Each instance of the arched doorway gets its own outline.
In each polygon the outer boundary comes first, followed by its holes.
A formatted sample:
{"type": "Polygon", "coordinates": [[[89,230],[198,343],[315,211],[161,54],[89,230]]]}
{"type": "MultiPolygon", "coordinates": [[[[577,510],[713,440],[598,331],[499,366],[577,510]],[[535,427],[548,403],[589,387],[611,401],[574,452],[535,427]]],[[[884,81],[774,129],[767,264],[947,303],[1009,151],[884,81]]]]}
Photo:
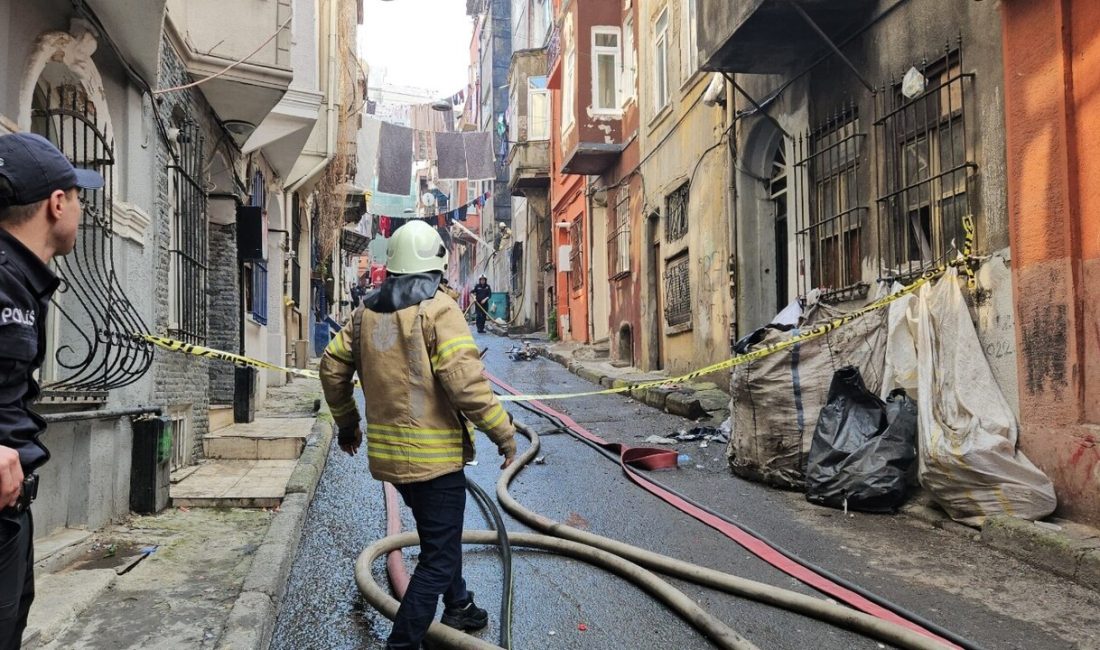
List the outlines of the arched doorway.
{"type": "Polygon", "coordinates": [[[760,119],[751,129],[734,165],[737,176],[736,212],[737,217],[736,337],[740,337],[768,323],[790,300],[792,224],[788,214],[791,201],[789,143],[770,120],[760,119]]]}
{"type": "Polygon", "coordinates": [[[153,359],[151,345],[136,341],[132,335],[150,331],[124,291],[115,270],[114,201],[116,159],[107,107],[97,75],[85,68],[80,73],[55,60],[42,65],[32,94],[27,122],[30,130],[50,140],[75,166],[93,169],[104,175],[105,187],[96,191],[82,190],[80,196],[83,212],[74,250],[68,255],[56,258],[53,265],[61,281],[46,323],[51,333],[42,375],[44,395],[105,401],[108,391],[136,382],[149,368],[153,359]]]}

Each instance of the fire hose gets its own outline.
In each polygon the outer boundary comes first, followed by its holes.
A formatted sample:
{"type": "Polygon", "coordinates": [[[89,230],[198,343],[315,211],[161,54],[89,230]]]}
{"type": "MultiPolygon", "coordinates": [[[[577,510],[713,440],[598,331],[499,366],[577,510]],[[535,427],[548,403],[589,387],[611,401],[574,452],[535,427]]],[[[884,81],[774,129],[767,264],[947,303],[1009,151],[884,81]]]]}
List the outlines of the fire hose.
{"type": "MultiPolygon", "coordinates": [[[[521,521],[548,534],[508,533],[507,538],[512,545],[544,550],[568,556],[598,566],[629,580],[661,601],[720,648],[740,650],[756,647],[650,570],[820,620],[867,636],[900,648],[931,650],[952,646],[943,641],[883,619],[817,598],[689,563],[567,526],[526,509],[508,493],[508,486],[517,474],[537,455],[540,445],[538,434],[517,422],[517,428],[531,443],[509,468],[503,471],[497,483],[497,497],[504,509],[521,521]]],[[[419,543],[415,532],[386,537],[368,546],[356,560],[355,576],[359,589],[370,604],[391,619],[395,616],[399,603],[373,580],[371,566],[380,555],[419,543]]],[[[428,639],[449,648],[485,650],[501,647],[434,622],[429,629],[428,639]]],[[[465,531],[462,541],[468,544],[499,544],[499,531],[465,531]]],[[[404,574],[399,552],[396,559],[391,555],[388,566],[404,574]]],[[[396,506],[396,499],[390,496],[393,488],[387,489],[387,502],[396,506]]],[[[396,508],[391,508],[389,517],[395,517],[396,508]]]]}

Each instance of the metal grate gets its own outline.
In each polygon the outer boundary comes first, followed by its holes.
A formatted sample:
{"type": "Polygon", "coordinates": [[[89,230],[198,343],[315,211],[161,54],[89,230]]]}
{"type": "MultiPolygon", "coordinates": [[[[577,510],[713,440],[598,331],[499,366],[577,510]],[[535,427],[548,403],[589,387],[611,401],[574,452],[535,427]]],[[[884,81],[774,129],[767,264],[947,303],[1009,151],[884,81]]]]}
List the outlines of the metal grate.
{"type": "Polygon", "coordinates": [[[679,240],[688,233],[688,218],[689,184],[685,182],[666,197],[665,208],[666,221],[665,226],[665,237],[668,242],[679,240]]]}
{"type": "Polygon", "coordinates": [[[290,296],[297,306],[301,307],[301,266],[299,260],[302,230],[300,202],[295,194],[292,209],[291,245],[289,266],[290,270],[290,296]]]}
{"type": "Polygon", "coordinates": [[[867,134],[861,132],[857,106],[850,105],[826,120],[820,127],[801,136],[795,144],[799,160],[795,167],[796,196],[800,202],[797,211],[797,246],[799,277],[799,294],[804,295],[812,288],[820,288],[833,295],[845,294],[862,284],[861,264],[864,251],[863,236],[868,210],[866,189],[862,183],[862,156],[867,134]]]}
{"type": "Polygon", "coordinates": [[[115,269],[113,208],[114,166],[113,144],[101,129],[96,107],[79,86],[63,85],[53,88],[41,88],[35,97],[32,115],[32,130],[50,140],[77,166],[95,169],[105,177],[105,188],[97,191],[81,190],[80,197],[83,212],[74,250],[67,256],[55,258],[54,267],[61,281],[48,317],[50,347],[42,374],[43,396],[52,399],[105,399],[107,391],[131,384],[145,374],[153,360],[152,346],[133,337],[150,331],[123,290],[115,269]]]}
{"type": "MultiPolygon", "coordinates": [[[[262,325],[266,325],[268,321],[268,271],[266,261],[260,260],[254,260],[249,263],[250,282],[247,287],[249,295],[250,314],[253,320],[262,325]]],[[[263,209],[266,204],[266,187],[263,175],[258,171],[253,175],[250,199],[250,205],[263,209]]],[[[266,210],[265,209],[264,219],[266,225],[266,210]]]]}
{"type": "Polygon", "coordinates": [[[614,218],[616,224],[608,240],[609,266],[613,278],[615,278],[629,274],[631,270],[630,255],[631,241],[630,196],[628,187],[624,186],[619,188],[616,201],[614,218]]]}
{"type": "Polygon", "coordinates": [[[927,85],[924,91],[906,98],[901,83],[893,81],[879,91],[876,103],[876,133],[883,155],[883,164],[879,166],[882,195],[878,198],[880,225],[880,247],[884,263],[891,272],[903,277],[927,270],[948,260],[960,247],[964,237],[963,218],[974,213],[972,184],[978,167],[972,159],[972,145],[967,136],[967,106],[973,91],[973,73],[965,73],[961,47],[953,49],[948,45],[942,58],[932,64],[922,63],[918,68],[927,85]]]}
{"type": "Polygon", "coordinates": [[[571,245],[570,258],[570,269],[571,288],[575,290],[583,288],[584,284],[584,272],[582,252],[584,243],[583,236],[582,220],[579,218],[572,222],[570,229],[570,241],[571,245]]]}
{"type": "Polygon", "coordinates": [[[207,219],[207,195],[201,183],[204,166],[204,148],[203,137],[197,124],[190,119],[180,123],[175,161],[169,166],[173,214],[172,255],[174,299],[174,316],[170,331],[171,336],[190,343],[204,343],[207,336],[207,303],[206,299],[208,252],[207,219]]]}
{"type": "Polygon", "coordinates": [[[691,323],[691,297],[689,256],[686,251],[674,258],[667,261],[665,272],[665,321],[670,326],[691,323]]]}

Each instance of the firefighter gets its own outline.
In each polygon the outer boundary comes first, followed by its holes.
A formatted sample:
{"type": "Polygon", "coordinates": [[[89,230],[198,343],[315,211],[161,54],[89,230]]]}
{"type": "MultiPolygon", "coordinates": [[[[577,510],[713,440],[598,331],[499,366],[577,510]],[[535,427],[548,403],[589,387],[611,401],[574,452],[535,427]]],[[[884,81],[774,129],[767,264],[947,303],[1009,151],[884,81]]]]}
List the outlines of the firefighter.
{"type": "Polygon", "coordinates": [[[440,595],[445,603],[441,623],[468,632],[486,627],[489,614],[475,604],[463,578],[461,541],[465,502],[464,464],[474,458],[472,434],[464,427],[465,418],[488,435],[504,458],[502,469],[512,464],[516,449],[514,425],[484,377],[479,352],[460,308],[439,289],[449,256],[437,231],[421,221],[411,221],[399,228],[387,242],[386,281],[364,299],[364,304],[326,348],[319,370],[324,393],[338,428],[338,443],[343,451],[354,456],[362,441],[360,417],[353,393],[353,375],[359,373],[365,401],[367,456],[373,478],[393,483],[415,518],[421,549],[418,563],[396,617],[386,646],[395,650],[419,648],[435,613],[440,595]]]}
{"type": "Polygon", "coordinates": [[[488,283],[486,276],[481,276],[473,290],[474,298],[476,303],[475,307],[476,311],[476,322],[478,333],[484,333],[485,323],[488,312],[490,298],[492,294],[492,289],[488,283]]]}

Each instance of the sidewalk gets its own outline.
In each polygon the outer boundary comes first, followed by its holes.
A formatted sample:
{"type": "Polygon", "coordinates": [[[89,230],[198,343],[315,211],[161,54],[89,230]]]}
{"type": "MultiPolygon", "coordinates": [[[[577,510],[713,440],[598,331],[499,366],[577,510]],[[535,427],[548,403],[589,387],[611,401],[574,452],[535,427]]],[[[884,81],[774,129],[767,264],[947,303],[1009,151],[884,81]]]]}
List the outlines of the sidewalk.
{"type": "Polygon", "coordinates": [[[331,419],[326,411],[313,415],[314,400],[320,397],[320,385],[314,381],[299,379],[285,386],[268,390],[267,406],[256,418],[296,418],[306,445],[293,470],[280,505],[273,508],[206,508],[173,506],[154,516],[136,516],[125,522],[104,529],[37,564],[37,595],[24,638],[24,648],[70,649],[209,648],[259,649],[266,648],[310,501],[325,464],[332,437],[331,419]]]}
{"type": "MultiPolygon", "coordinates": [[[[1055,517],[1047,521],[1031,522],[1007,516],[990,516],[979,530],[951,520],[924,492],[918,491],[898,513],[932,526],[981,542],[1030,564],[1100,592],[1100,530],[1055,517]]],[[[690,383],[630,390],[630,396],[640,402],[675,415],[699,421],[701,425],[717,427],[729,417],[729,393],[712,383],[690,383]]],[[[614,366],[596,347],[575,343],[543,341],[535,344],[545,349],[545,356],[567,368],[572,373],[594,384],[609,388],[663,379],[668,375],[662,372],[644,372],[635,368],[614,366]]]]}

